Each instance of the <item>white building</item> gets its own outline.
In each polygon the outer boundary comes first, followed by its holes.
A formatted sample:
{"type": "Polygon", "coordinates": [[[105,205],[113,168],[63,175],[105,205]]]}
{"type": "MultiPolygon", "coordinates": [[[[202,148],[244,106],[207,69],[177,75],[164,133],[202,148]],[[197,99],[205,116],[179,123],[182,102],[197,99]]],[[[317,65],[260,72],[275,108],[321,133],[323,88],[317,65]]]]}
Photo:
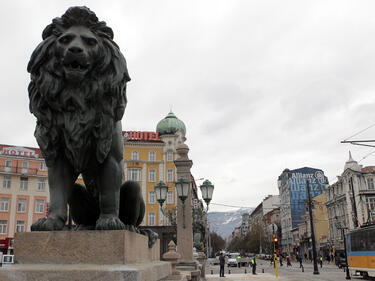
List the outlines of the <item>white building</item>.
{"type": "Polygon", "coordinates": [[[329,242],[337,248],[344,248],[342,234],[340,228],[346,227],[350,230],[354,229],[363,225],[375,222],[375,187],[374,183],[375,179],[375,166],[370,166],[364,167],[353,160],[351,153],[349,151],[349,159],[345,164],[343,173],[338,177],[338,181],[328,187],[326,192],[327,200],[326,204],[327,206],[329,225],[329,242]]]}

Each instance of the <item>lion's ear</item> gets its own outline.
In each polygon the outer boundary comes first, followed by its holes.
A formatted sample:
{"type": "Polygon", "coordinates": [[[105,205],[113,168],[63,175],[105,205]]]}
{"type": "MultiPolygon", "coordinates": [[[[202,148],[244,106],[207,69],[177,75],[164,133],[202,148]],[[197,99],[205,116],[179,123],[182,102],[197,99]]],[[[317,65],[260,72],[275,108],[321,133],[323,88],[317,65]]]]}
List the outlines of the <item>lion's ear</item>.
{"type": "Polygon", "coordinates": [[[45,29],[43,31],[42,35],[42,39],[44,40],[50,36],[51,35],[52,35],[54,27],[54,24],[52,23],[48,25],[47,25],[45,29]]]}

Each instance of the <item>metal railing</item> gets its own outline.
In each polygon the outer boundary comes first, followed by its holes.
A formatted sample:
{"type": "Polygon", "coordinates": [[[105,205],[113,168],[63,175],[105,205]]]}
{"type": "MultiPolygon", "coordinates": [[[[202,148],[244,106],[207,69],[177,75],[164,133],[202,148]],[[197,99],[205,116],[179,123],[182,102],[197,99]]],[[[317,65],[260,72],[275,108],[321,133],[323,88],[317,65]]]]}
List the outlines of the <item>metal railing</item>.
{"type": "Polygon", "coordinates": [[[47,170],[42,170],[35,168],[31,168],[15,167],[13,166],[9,167],[0,165],[0,173],[20,174],[25,175],[38,175],[38,174],[42,175],[47,173],[47,170]]]}

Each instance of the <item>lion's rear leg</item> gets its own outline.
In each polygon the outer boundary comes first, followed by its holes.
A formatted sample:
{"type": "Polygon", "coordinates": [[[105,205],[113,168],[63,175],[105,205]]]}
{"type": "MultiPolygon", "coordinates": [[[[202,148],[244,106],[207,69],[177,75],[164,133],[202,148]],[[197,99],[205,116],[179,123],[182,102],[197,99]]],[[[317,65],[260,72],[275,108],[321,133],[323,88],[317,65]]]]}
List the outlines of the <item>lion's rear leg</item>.
{"type": "Polygon", "coordinates": [[[120,206],[119,217],[122,222],[126,225],[129,230],[132,230],[140,225],[143,219],[145,211],[145,205],[141,191],[141,187],[137,182],[131,181],[127,181],[122,185],[120,193],[120,206]]]}
{"type": "Polygon", "coordinates": [[[72,218],[77,226],[77,230],[84,230],[95,229],[95,225],[98,218],[100,214],[99,203],[97,199],[93,197],[93,195],[88,191],[86,187],[78,183],[75,183],[72,192],[71,196],[68,201],[70,207],[72,218]]]}

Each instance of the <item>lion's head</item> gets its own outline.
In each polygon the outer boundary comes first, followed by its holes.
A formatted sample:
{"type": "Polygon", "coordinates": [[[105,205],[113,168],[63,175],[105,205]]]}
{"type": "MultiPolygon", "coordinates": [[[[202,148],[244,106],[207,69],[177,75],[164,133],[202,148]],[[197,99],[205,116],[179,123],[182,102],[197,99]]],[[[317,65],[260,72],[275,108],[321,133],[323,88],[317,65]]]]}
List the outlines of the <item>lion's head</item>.
{"type": "MultiPolygon", "coordinates": [[[[31,81],[29,85],[30,111],[37,117],[37,124],[35,135],[48,165],[53,163],[60,150],[63,148],[70,161],[87,162],[87,159],[74,160],[84,147],[96,150],[96,158],[100,163],[105,158],[110,148],[112,134],[115,122],[121,120],[127,103],[126,94],[126,84],[130,79],[128,73],[125,59],[113,39],[112,29],[107,26],[105,22],[99,21],[95,14],[86,7],[73,7],[68,9],[62,17],[53,19],[52,23],[45,28],[42,35],[43,40],[37,47],[32,55],[27,69],[31,76],[31,81]],[[64,144],[60,144],[62,140],[66,140],[64,144]]],[[[80,171],[86,164],[84,163],[74,163],[75,167],[80,171]]]]}

